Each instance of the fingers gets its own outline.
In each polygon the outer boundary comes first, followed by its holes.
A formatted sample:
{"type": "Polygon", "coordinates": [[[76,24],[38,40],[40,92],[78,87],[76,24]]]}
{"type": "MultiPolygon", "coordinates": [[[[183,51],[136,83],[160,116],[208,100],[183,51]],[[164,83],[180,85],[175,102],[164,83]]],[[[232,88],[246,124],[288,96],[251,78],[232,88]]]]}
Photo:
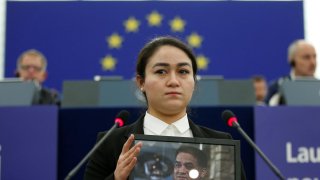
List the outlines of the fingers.
{"type": "Polygon", "coordinates": [[[134,157],[130,163],[129,162],[128,166],[125,167],[125,171],[128,171],[129,172],[128,176],[129,176],[132,170],[136,164],[137,162],[137,157],[134,157]]]}
{"type": "Polygon", "coordinates": [[[134,139],[134,135],[131,135],[126,142],[123,147],[122,151],[120,155],[119,160],[123,161],[127,161],[126,162],[129,163],[128,161],[131,161],[132,158],[137,156],[139,153],[142,146],[142,143],[140,142],[136,144],[132,147],[131,146],[132,142],[133,144],[134,139]]]}
{"type": "Polygon", "coordinates": [[[123,161],[122,165],[125,171],[127,171],[131,172],[131,171],[134,167],[136,164],[137,160],[137,156],[139,155],[141,147],[137,146],[136,146],[132,148],[131,149],[127,154],[126,153],[127,157],[125,156],[126,157],[121,160],[123,161]]]}
{"type": "Polygon", "coordinates": [[[130,148],[130,147],[132,144],[134,140],[134,136],[132,133],[130,136],[123,146],[121,155],[122,153],[126,153],[130,148]]]}
{"type": "Polygon", "coordinates": [[[139,155],[142,145],[142,143],[140,142],[136,144],[132,147],[131,146],[134,141],[134,135],[130,135],[130,136],[124,145],[122,149],[122,151],[118,160],[116,169],[114,173],[115,177],[115,179],[127,179],[131,172],[137,162],[137,156],[139,155]]]}

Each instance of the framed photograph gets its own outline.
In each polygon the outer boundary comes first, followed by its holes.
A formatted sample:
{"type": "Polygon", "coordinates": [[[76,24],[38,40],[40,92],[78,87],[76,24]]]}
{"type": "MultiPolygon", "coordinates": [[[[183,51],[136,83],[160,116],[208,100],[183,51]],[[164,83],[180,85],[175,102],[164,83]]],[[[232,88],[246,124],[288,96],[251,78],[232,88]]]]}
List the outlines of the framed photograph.
{"type": "Polygon", "coordinates": [[[212,180],[240,180],[240,142],[237,140],[224,139],[194,138],[175,137],[165,136],[135,135],[135,143],[142,142],[142,146],[141,151],[138,157],[138,161],[133,171],[130,176],[130,180],[187,180],[199,179],[212,180]]]}

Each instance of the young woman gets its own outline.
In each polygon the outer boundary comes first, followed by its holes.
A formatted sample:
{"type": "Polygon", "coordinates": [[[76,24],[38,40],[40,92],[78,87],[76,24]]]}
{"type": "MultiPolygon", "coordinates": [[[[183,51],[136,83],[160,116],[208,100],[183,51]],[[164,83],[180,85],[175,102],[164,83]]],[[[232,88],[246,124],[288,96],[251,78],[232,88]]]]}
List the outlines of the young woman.
{"type": "MultiPolygon", "coordinates": [[[[136,81],[138,86],[146,98],[147,106],[147,112],[142,116],[133,124],[117,129],[110,135],[101,148],[96,151],[91,158],[86,168],[85,177],[86,180],[100,180],[107,179],[124,180],[128,178],[136,163],[142,144],[137,144],[131,147],[134,140],[134,134],[159,135],[186,137],[217,138],[218,139],[231,139],[230,135],[226,133],[217,131],[197,125],[188,118],[187,113],[187,107],[192,97],[196,82],[197,66],[195,57],[190,49],[184,43],[177,39],[172,37],[160,37],[154,39],[145,45],[138,57],[136,68],[136,81]]],[[[244,171],[241,179],[245,179],[244,171]]]]}

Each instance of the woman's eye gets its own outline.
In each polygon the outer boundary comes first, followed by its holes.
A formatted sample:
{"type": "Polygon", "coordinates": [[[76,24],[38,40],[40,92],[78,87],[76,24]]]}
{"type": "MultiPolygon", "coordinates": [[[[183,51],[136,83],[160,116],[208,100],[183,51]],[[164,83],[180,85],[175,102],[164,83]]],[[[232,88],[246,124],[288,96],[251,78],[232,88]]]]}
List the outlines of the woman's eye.
{"type": "Polygon", "coordinates": [[[164,70],[158,70],[154,72],[157,74],[165,74],[167,72],[164,70]]]}
{"type": "Polygon", "coordinates": [[[179,72],[182,74],[189,74],[191,72],[188,70],[180,70],[179,72]]]}

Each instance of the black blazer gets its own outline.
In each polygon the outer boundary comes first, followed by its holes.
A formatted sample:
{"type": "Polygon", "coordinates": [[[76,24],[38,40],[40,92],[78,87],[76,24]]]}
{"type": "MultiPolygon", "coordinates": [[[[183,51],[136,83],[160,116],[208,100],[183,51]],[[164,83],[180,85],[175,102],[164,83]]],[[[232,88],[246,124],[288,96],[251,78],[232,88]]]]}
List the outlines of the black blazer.
{"type": "Polygon", "coordinates": [[[50,89],[45,88],[41,88],[40,92],[39,93],[39,98],[37,102],[35,103],[37,104],[41,104],[41,105],[45,104],[52,105],[60,105],[60,101],[59,97],[58,92],[52,89],[48,90],[50,89]]]}
{"type": "MultiPolygon", "coordinates": [[[[113,174],[115,170],[118,159],[122,150],[123,145],[131,134],[144,134],[143,129],[143,124],[144,116],[141,116],[136,122],[130,125],[121,128],[115,129],[99,148],[95,152],[91,157],[87,165],[85,172],[84,179],[87,180],[113,180],[114,176],[113,174]]],[[[230,134],[213,130],[206,127],[196,125],[189,119],[189,125],[194,137],[206,138],[227,139],[232,139],[230,134]]],[[[245,180],[245,172],[242,166],[242,172],[241,179],[245,180]]],[[[102,137],[105,132],[98,134],[98,139],[102,138],[102,137]]]]}

